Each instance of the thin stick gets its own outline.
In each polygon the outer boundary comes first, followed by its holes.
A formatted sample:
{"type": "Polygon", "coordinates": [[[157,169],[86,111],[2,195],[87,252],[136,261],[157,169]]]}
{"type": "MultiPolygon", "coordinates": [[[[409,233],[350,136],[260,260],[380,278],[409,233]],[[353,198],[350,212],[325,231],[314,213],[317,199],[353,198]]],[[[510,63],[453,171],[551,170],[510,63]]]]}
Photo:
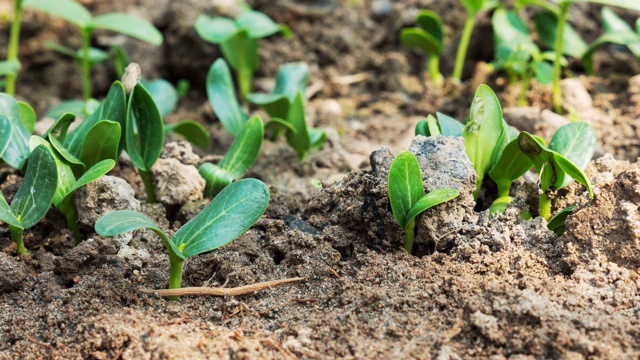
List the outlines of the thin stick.
{"type": "Polygon", "coordinates": [[[148,289],[141,289],[142,292],[149,293],[156,293],[160,296],[164,297],[171,296],[235,296],[253,293],[281,285],[289,284],[305,280],[305,278],[297,277],[299,278],[293,278],[277,280],[260,283],[233,288],[190,287],[174,289],[164,289],[160,290],[148,289]]]}

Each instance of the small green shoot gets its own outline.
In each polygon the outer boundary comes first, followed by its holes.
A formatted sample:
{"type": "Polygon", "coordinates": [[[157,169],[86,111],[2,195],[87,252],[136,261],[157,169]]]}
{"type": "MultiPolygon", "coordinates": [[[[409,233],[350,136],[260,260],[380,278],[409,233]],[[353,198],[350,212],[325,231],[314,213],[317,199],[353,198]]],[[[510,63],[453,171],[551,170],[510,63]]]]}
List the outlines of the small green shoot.
{"type": "Polygon", "coordinates": [[[0,61],[0,76],[5,76],[5,92],[11,96],[15,96],[15,82],[21,67],[21,64],[18,58],[19,41],[21,22],[21,16],[23,0],[14,0],[14,18],[11,27],[9,38],[9,42],[7,50],[7,59],[4,61],[0,61]]]}
{"type": "Polygon", "coordinates": [[[91,70],[92,64],[107,59],[109,55],[98,49],[92,50],[90,46],[93,30],[100,29],[114,31],[154,45],[160,45],[163,40],[162,34],[150,23],[144,20],[125,13],[108,13],[93,17],[83,6],[72,0],[24,0],[24,7],[35,9],[63,19],[78,27],[81,33],[82,47],[78,52],[65,48],[60,45],[55,45],[56,49],[79,60],[81,64],[83,85],[83,97],[85,101],[91,99],[91,70]]]}
{"type": "Polygon", "coordinates": [[[12,239],[17,244],[17,251],[18,255],[24,255],[28,254],[28,250],[24,247],[23,234],[24,230],[28,229],[38,223],[46,214],[50,206],[55,195],[57,185],[56,166],[54,158],[50,151],[44,146],[37,146],[30,155],[28,159],[27,169],[21,185],[10,206],[0,192],[0,219],[9,225],[12,239]]]}
{"type": "MultiPolygon", "coordinates": [[[[152,221],[144,215],[133,211],[123,210],[110,213],[99,219],[95,225],[96,232],[102,236],[112,236],[145,228],[154,231],[161,239],[169,252],[170,268],[169,289],[181,288],[183,263],[187,258],[216,249],[229,243],[241,235],[255,223],[262,215],[266,209],[269,201],[269,192],[267,186],[257,179],[244,179],[233,183],[221,191],[204,210],[178,230],[172,239],[152,221]]],[[[177,296],[169,299],[178,300],[177,296]]]]}
{"type": "Polygon", "coordinates": [[[234,140],[226,155],[217,165],[210,163],[204,163],[199,168],[199,173],[205,180],[206,184],[204,194],[207,197],[214,197],[223,189],[234,181],[242,178],[258,157],[264,135],[262,120],[257,116],[250,119],[240,133],[234,140]]]}
{"type": "Polygon", "coordinates": [[[427,120],[422,120],[417,123],[415,130],[415,135],[420,135],[428,137],[440,135],[457,137],[462,136],[465,125],[453,118],[437,111],[435,118],[433,115],[428,115],[427,120]]]}
{"type": "Polygon", "coordinates": [[[389,171],[388,180],[388,186],[389,198],[393,214],[396,221],[405,231],[404,247],[409,254],[412,252],[414,237],[415,218],[424,211],[432,207],[450,200],[459,195],[459,191],[454,189],[437,189],[425,195],[420,167],[417,159],[413,153],[405,150],[399,153],[394,160],[389,171]]]}
{"type": "Polygon", "coordinates": [[[224,57],[237,74],[237,81],[243,98],[250,92],[254,72],[258,67],[259,60],[258,53],[258,40],[275,34],[279,32],[286,36],[290,34],[288,27],[276,23],[266,15],[256,11],[248,10],[242,12],[235,20],[225,17],[209,17],[205,15],[199,15],[196,20],[195,29],[199,36],[208,42],[219,45],[224,57]]]}
{"type": "Polygon", "coordinates": [[[453,80],[459,82],[461,79],[466,56],[467,51],[471,37],[476,17],[483,11],[489,10],[499,5],[498,1],[494,0],[460,0],[467,13],[462,35],[459,44],[455,61],[453,74],[452,76],[453,80]]]}
{"type": "Polygon", "coordinates": [[[442,86],[444,79],[439,69],[440,56],[444,48],[444,31],[441,18],[434,12],[429,10],[424,10],[419,12],[416,18],[417,27],[403,29],[400,36],[401,43],[406,47],[417,48],[423,51],[427,56],[427,68],[431,79],[436,86],[442,86]]]}

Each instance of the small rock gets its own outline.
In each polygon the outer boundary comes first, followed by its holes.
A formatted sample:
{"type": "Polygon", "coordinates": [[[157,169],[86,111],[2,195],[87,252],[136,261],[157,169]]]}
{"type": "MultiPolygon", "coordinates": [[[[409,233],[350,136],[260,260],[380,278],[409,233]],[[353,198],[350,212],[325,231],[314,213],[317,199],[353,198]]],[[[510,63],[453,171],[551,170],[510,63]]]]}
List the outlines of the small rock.
{"type": "Polygon", "coordinates": [[[535,107],[513,107],[509,108],[503,108],[503,116],[506,122],[510,125],[522,131],[526,131],[530,133],[534,133],[536,124],[542,121],[540,109],[535,107]]]}
{"type": "Polygon", "coordinates": [[[562,126],[569,124],[571,122],[565,117],[560,115],[553,112],[549,110],[543,110],[541,113],[541,121],[545,124],[555,129],[556,130],[562,126]]]}
{"type": "Polygon", "coordinates": [[[196,165],[201,161],[200,156],[194,153],[192,147],[190,143],[186,141],[179,141],[177,142],[171,142],[165,145],[162,153],[160,157],[161,159],[173,158],[179,160],[182,164],[189,165],[196,165]]]}
{"type": "Polygon", "coordinates": [[[493,316],[484,314],[478,311],[470,315],[471,323],[480,330],[481,334],[488,339],[497,343],[504,344],[506,340],[504,333],[499,329],[498,320],[493,316]]]}
{"type": "Polygon", "coordinates": [[[392,10],[392,6],[390,1],[388,0],[373,0],[371,4],[371,12],[374,17],[381,17],[386,16],[390,14],[392,10]]]}
{"type": "Polygon", "coordinates": [[[455,353],[455,352],[450,346],[444,345],[443,345],[438,352],[438,354],[436,358],[436,360],[461,360],[461,357],[455,353]]]}
{"type": "Polygon", "coordinates": [[[122,258],[128,261],[137,267],[142,267],[144,263],[149,261],[151,258],[151,254],[147,250],[143,249],[137,249],[127,245],[122,245],[118,251],[117,256],[122,258]]]}
{"type": "Polygon", "coordinates": [[[579,78],[568,78],[561,81],[562,99],[564,107],[570,111],[574,110],[579,113],[592,108],[593,106],[593,100],[582,82],[579,78]]]}
{"type": "Polygon", "coordinates": [[[342,108],[340,104],[337,100],[329,99],[322,102],[319,112],[319,120],[324,121],[332,120],[333,119],[342,117],[342,108]]]}
{"type": "Polygon", "coordinates": [[[157,198],[159,202],[166,206],[182,205],[190,201],[196,201],[202,199],[205,186],[205,181],[200,175],[196,167],[181,163],[178,159],[172,158],[166,159],[159,159],[151,170],[154,181],[154,186],[157,198]]]}
{"type": "Polygon", "coordinates": [[[26,267],[23,262],[16,258],[14,258],[4,252],[0,252],[0,294],[6,293],[20,288],[29,275],[26,267]]]}

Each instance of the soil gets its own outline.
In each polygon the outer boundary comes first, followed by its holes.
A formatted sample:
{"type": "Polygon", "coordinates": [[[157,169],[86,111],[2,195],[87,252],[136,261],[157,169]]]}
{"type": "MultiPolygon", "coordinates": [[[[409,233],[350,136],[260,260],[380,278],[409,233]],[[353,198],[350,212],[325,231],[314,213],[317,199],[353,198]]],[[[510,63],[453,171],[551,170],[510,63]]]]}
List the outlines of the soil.
{"type": "MultiPolygon", "coordinates": [[[[87,239],[75,247],[71,232],[64,227],[64,217],[52,209],[43,221],[25,234],[25,242],[33,254],[17,257],[6,225],[0,225],[0,359],[27,359],[298,359],[640,359],[640,140],[640,79],[636,59],[614,46],[596,57],[597,76],[583,76],[579,63],[572,63],[567,74],[577,77],[564,82],[568,116],[589,122],[599,135],[596,156],[586,170],[596,194],[592,201],[578,183],[553,194],[554,213],[568,205],[577,206],[562,236],[556,236],[541,218],[523,221],[519,214],[537,201],[537,185],[526,177],[511,188],[515,201],[504,213],[493,217],[474,208],[475,175],[459,138],[413,138],[415,122],[436,110],[463,120],[478,82],[488,82],[500,97],[507,122],[548,138],[565,119],[551,116],[551,87],[534,84],[527,96],[528,109],[515,109],[520,86],[510,86],[502,74],[486,74],[473,65],[492,59],[490,18],[486,14],[477,22],[462,84],[447,83],[443,89],[432,88],[422,75],[424,57],[399,46],[398,30],[411,24],[417,9],[430,8],[443,15],[450,43],[442,61],[442,71],[449,75],[464,16],[458,1],[380,0],[346,1],[255,0],[248,3],[292,28],[292,39],[274,37],[261,41],[261,67],[256,76],[256,88],[268,90],[279,63],[306,60],[311,68],[307,114],[309,123],[328,130],[329,139],[324,148],[300,162],[283,140],[265,140],[260,157],[247,176],[261,179],[271,187],[271,202],[264,216],[243,236],[221,249],[186,260],[182,286],[234,287],[300,276],[305,281],[236,297],[183,297],[176,303],[142,291],[167,287],[169,262],[162,242],[145,230],[118,239],[102,238],[93,233],[89,218],[81,227],[87,239]],[[386,175],[393,154],[408,147],[420,157],[426,190],[445,184],[460,190],[461,195],[452,202],[425,212],[418,220],[415,252],[407,255],[402,246],[403,232],[393,221],[386,189],[386,175]],[[321,191],[313,186],[317,179],[323,183],[321,191]]],[[[190,80],[193,89],[168,122],[190,117],[206,125],[213,138],[211,148],[190,150],[184,143],[167,144],[163,163],[186,166],[224,154],[232,139],[216,120],[204,94],[204,75],[217,53],[216,47],[199,39],[191,27],[198,13],[232,12],[235,1],[116,1],[82,0],[94,14],[120,10],[147,17],[165,33],[165,44],[160,49],[106,34],[95,35],[97,43],[122,42],[147,76],[190,80]]],[[[64,23],[26,10],[20,52],[25,66],[18,83],[18,97],[34,105],[39,116],[60,100],[81,96],[74,64],[42,47],[44,38],[75,46],[77,32],[64,23]]],[[[123,157],[108,178],[78,195],[88,218],[122,205],[138,207],[170,235],[207,203],[192,189],[201,187],[200,179],[161,183],[163,189],[180,188],[185,200],[170,191],[163,204],[148,205],[141,182],[130,162],[123,157]]],[[[583,4],[571,7],[572,24],[591,42],[599,31],[599,6],[583,4]]],[[[5,166],[0,169],[1,190],[10,202],[22,178],[5,166]]],[[[115,77],[107,65],[95,68],[94,93],[99,97],[115,77]]],[[[8,22],[0,19],[0,48],[5,49],[8,22]]],[[[172,179],[189,171],[157,171],[172,179]]],[[[620,12],[626,19],[635,21],[640,13],[620,12]]]]}

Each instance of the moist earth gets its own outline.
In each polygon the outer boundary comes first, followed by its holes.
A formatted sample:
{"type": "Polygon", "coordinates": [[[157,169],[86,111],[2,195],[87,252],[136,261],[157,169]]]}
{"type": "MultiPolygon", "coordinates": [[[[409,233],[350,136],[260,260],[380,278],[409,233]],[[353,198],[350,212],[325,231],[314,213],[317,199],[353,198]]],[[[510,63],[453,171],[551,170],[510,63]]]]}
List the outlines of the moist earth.
{"type": "MultiPolygon", "coordinates": [[[[123,207],[142,211],[170,235],[209,202],[199,196],[203,185],[195,167],[202,160],[219,159],[233,140],[216,120],[204,95],[204,75],[218,52],[216,47],[199,39],[191,27],[197,14],[234,13],[235,1],[102,1],[84,1],[93,14],[123,10],[148,18],[163,30],[167,41],[160,49],[121,39],[146,76],[190,80],[193,90],[167,122],[189,117],[204,123],[213,139],[210,149],[194,149],[182,142],[168,142],[162,156],[155,188],[165,191],[160,204],[147,205],[145,191],[133,165],[123,157],[110,175],[78,191],[76,199],[86,240],[76,246],[59,213],[52,209],[41,223],[26,233],[24,241],[33,254],[17,257],[6,225],[0,224],[0,358],[175,359],[321,359],[325,358],[390,359],[627,359],[640,358],[640,174],[637,159],[640,154],[640,79],[636,60],[618,51],[595,58],[599,76],[580,76],[563,82],[568,118],[551,114],[550,88],[535,84],[527,97],[529,108],[515,108],[520,87],[511,85],[500,75],[484,75],[472,65],[492,58],[490,17],[481,17],[474,32],[464,82],[435,89],[421,75],[425,58],[398,45],[398,29],[411,25],[417,9],[430,8],[442,14],[452,44],[456,42],[465,16],[457,1],[250,1],[251,5],[293,28],[293,39],[271,38],[261,41],[261,67],[255,78],[257,90],[269,90],[279,63],[306,60],[311,68],[307,121],[329,131],[324,149],[299,162],[283,140],[265,140],[259,159],[247,176],[264,180],[271,189],[271,202],[265,214],[248,232],[229,245],[186,261],[182,286],[234,287],[285,278],[304,277],[302,282],[235,297],[184,297],[174,303],[141,290],[167,287],[169,259],[161,241],[151,232],[139,231],[113,239],[96,236],[91,226],[102,213],[123,207]],[[475,175],[460,139],[413,137],[414,123],[436,110],[464,119],[476,84],[487,81],[500,97],[506,121],[520,130],[532,131],[548,140],[558,127],[574,118],[589,122],[599,136],[596,157],[586,170],[596,195],[591,201],[584,187],[576,183],[551,195],[555,212],[569,205],[577,206],[561,237],[548,230],[543,219],[522,220],[521,213],[536,206],[538,185],[524,177],[511,188],[514,200],[505,213],[491,217],[474,203],[475,175]],[[418,155],[426,191],[449,186],[461,191],[457,199],[424,212],[417,220],[415,252],[408,255],[402,246],[403,231],[395,222],[389,205],[386,179],[393,156],[405,147],[418,155]]],[[[47,38],[75,47],[68,24],[26,11],[21,53],[27,70],[18,84],[18,93],[41,114],[52,104],[79,95],[77,67],[39,45],[47,38]]],[[[571,8],[574,25],[590,42],[599,31],[599,7],[582,4],[571,8]]],[[[0,187],[9,203],[21,183],[19,174],[2,167],[0,187]]],[[[112,69],[99,65],[94,71],[94,92],[102,94],[114,78],[112,69]]],[[[449,74],[455,48],[451,45],[444,57],[442,71],[449,74]]],[[[97,42],[113,40],[107,33],[96,35],[97,42]]],[[[628,11],[623,17],[634,21],[640,14],[628,11]]],[[[578,64],[571,64],[569,71],[581,72],[578,64]]]]}

